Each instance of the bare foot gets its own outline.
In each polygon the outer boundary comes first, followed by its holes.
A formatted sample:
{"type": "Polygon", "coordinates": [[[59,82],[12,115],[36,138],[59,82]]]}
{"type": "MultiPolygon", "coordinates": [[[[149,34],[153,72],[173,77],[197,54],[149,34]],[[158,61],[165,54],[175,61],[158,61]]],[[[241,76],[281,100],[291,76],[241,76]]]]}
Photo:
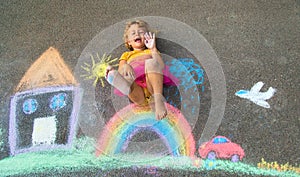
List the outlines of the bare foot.
{"type": "Polygon", "coordinates": [[[155,117],[157,120],[161,120],[167,116],[167,110],[165,106],[165,99],[162,94],[155,94],[153,95],[154,99],[154,104],[153,108],[154,106],[155,117]]]}

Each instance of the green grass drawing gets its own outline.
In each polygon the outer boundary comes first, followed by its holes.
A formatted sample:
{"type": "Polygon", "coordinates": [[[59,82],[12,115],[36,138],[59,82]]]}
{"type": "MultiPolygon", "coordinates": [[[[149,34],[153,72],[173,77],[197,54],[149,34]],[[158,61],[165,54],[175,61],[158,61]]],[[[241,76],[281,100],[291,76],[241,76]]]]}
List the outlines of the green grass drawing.
{"type": "Polygon", "coordinates": [[[208,172],[212,173],[215,172],[219,172],[231,174],[239,174],[243,176],[247,175],[256,176],[271,176],[294,177],[300,176],[300,174],[292,172],[281,172],[273,170],[264,169],[260,169],[253,165],[249,165],[242,162],[235,163],[228,160],[215,160],[212,168],[207,167],[209,160],[203,160],[201,168],[194,165],[194,161],[189,157],[181,156],[183,157],[165,156],[159,157],[155,156],[138,154],[118,154],[111,156],[104,156],[96,157],[94,154],[94,144],[93,139],[85,138],[76,140],[72,149],[68,150],[53,150],[20,154],[0,160],[0,176],[5,176],[20,175],[24,176],[32,174],[60,174],[85,171],[95,172],[98,171],[102,172],[127,168],[143,168],[147,166],[153,166],[158,169],[165,170],[183,171],[187,173],[191,172],[195,173],[208,172]],[[135,161],[131,159],[139,159],[139,161],[135,161]]]}

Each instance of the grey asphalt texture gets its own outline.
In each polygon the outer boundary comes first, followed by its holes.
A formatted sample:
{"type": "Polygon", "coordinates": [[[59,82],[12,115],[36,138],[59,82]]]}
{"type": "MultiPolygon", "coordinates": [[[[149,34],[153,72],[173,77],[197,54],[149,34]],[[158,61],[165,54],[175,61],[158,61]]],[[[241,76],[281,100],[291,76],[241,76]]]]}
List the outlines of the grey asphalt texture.
{"type": "MultiPolygon", "coordinates": [[[[299,99],[300,95],[300,60],[300,0],[248,1],[229,0],[219,1],[200,1],[196,0],[180,1],[162,1],[154,0],[150,1],[116,0],[106,1],[102,0],[96,1],[39,1],[35,1],[0,1],[0,7],[1,11],[0,16],[0,72],[1,86],[0,91],[1,103],[0,126],[4,132],[4,139],[6,146],[1,152],[1,158],[5,157],[8,152],[8,145],[7,141],[10,97],[14,94],[13,90],[32,63],[46,50],[51,46],[58,49],[69,67],[73,70],[81,53],[91,39],[108,26],[130,18],[145,16],[160,16],[175,19],[187,24],[203,35],[214,50],[220,60],[226,79],[227,99],[225,113],[217,134],[229,137],[244,148],[246,155],[245,163],[256,164],[264,157],[267,162],[276,161],[280,163],[300,164],[300,103],[299,99]],[[268,102],[272,105],[270,109],[263,108],[249,101],[235,96],[235,92],[241,89],[250,89],[257,81],[262,81],[266,84],[261,91],[266,91],[268,87],[273,87],[278,90],[268,102]]],[[[196,131],[201,133],[201,129],[196,131]]]]}

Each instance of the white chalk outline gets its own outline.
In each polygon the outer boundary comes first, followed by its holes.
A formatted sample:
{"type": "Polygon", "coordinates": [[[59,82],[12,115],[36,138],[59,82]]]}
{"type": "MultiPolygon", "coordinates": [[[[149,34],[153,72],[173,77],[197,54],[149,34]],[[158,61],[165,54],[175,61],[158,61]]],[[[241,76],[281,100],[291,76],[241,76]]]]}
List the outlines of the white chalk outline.
{"type": "MultiPolygon", "coordinates": [[[[83,123],[93,119],[102,119],[100,114],[96,108],[95,91],[92,80],[84,80],[80,76],[82,72],[80,67],[84,62],[89,60],[90,54],[97,52],[97,53],[102,54],[111,52],[123,44],[123,33],[126,22],[136,19],[141,19],[147,21],[153,29],[159,29],[159,38],[166,39],[182,46],[192,53],[203,67],[208,77],[210,83],[211,93],[211,106],[208,119],[204,129],[198,142],[200,144],[211,139],[215,134],[222,121],[224,114],[227,94],[226,91],[226,83],[224,74],[220,63],[216,54],[208,42],[197,30],[186,24],[177,20],[165,17],[155,16],[146,16],[129,19],[127,19],[112,25],[104,29],[91,40],[80,55],[75,70],[75,76],[81,84],[81,86],[84,90],[83,98],[85,99],[83,106],[82,104],[79,120],[80,126],[85,134],[91,131],[89,126],[83,123]]],[[[100,126],[104,128],[104,121],[102,121],[100,126]]],[[[195,118],[199,118],[197,114],[195,118]]]]}

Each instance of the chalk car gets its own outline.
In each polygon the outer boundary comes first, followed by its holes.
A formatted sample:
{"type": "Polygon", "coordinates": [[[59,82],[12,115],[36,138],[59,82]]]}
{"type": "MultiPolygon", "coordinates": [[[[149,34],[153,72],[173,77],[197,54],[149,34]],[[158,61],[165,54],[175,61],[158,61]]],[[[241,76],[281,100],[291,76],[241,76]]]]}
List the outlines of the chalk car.
{"type": "Polygon", "coordinates": [[[199,148],[198,151],[201,157],[202,158],[212,159],[211,160],[218,158],[219,159],[231,159],[232,162],[237,162],[241,160],[245,156],[244,151],[240,145],[233,143],[227,138],[223,136],[216,136],[211,140],[202,144],[199,148]]]}

